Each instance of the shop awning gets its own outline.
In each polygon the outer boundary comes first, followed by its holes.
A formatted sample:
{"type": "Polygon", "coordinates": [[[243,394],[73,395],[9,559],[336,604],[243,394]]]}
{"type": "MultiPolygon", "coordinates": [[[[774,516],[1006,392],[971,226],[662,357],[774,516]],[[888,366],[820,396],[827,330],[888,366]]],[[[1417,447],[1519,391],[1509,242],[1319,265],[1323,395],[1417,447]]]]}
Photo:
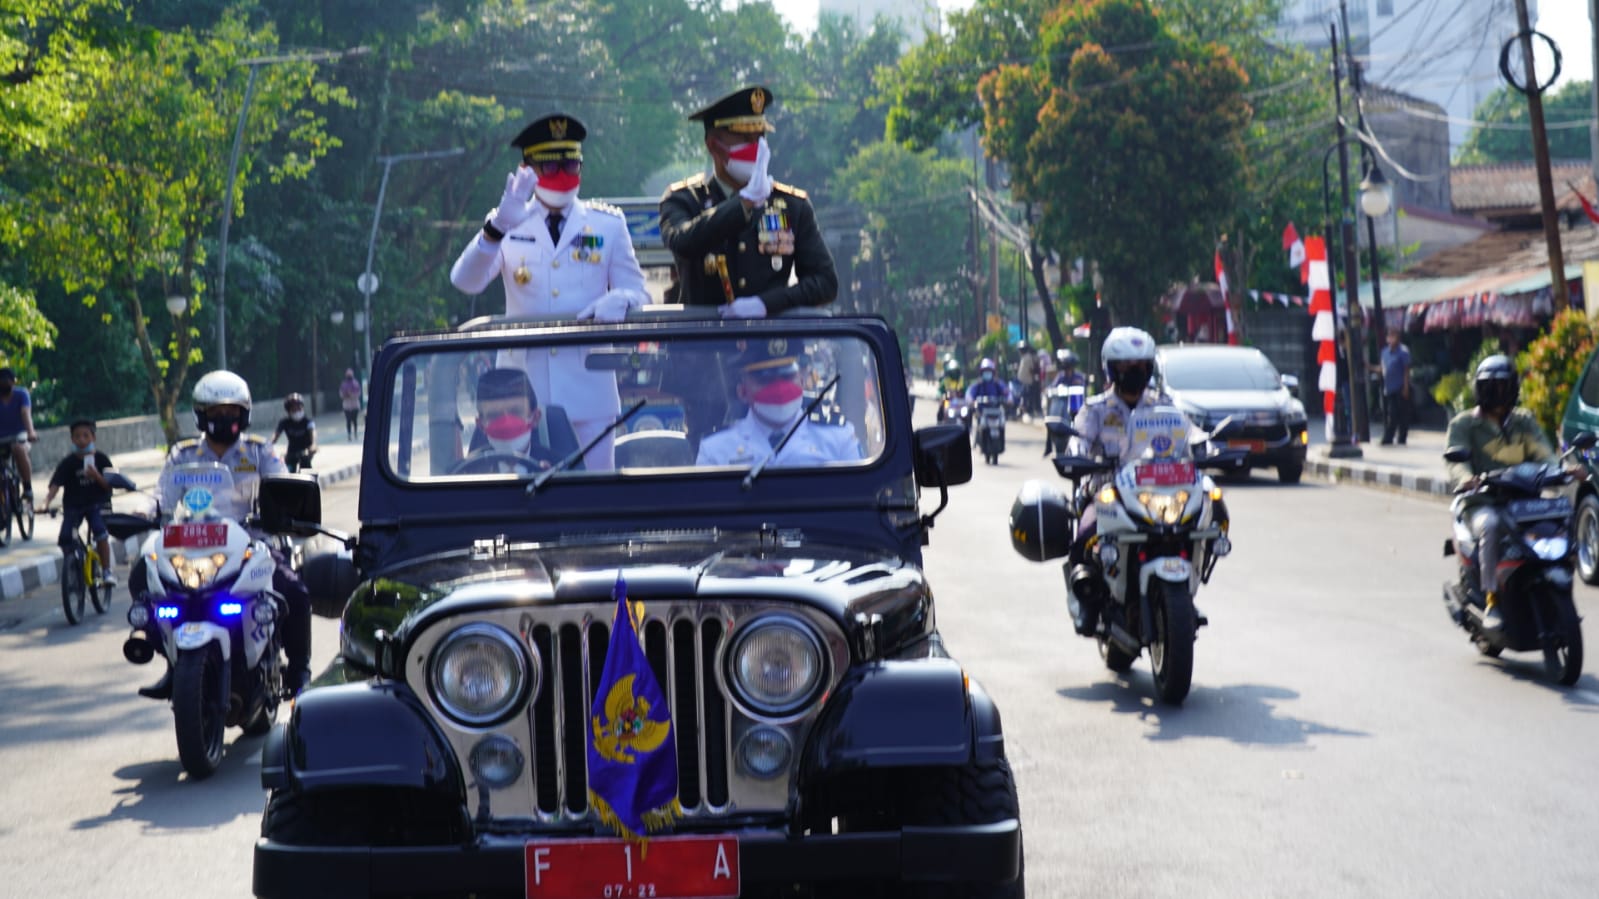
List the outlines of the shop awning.
{"type": "MultiPolygon", "coordinates": [[[[1548,265],[1538,268],[1454,278],[1424,278],[1414,279],[1384,278],[1381,284],[1382,300],[1385,308],[1432,303],[1487,294],[1509,296],[1529,293],[1548,288],[1551,282],[1548,265]]],[[[1371,284],[1364,279],[1360,285],[1360,297],[1363,305],[1369,307],[1373,305],[1371,284]]],[[[1565,268],[1565,278],[1569,281],[1581,277],[1583,266],[1567,264],[1565,268]]]]}

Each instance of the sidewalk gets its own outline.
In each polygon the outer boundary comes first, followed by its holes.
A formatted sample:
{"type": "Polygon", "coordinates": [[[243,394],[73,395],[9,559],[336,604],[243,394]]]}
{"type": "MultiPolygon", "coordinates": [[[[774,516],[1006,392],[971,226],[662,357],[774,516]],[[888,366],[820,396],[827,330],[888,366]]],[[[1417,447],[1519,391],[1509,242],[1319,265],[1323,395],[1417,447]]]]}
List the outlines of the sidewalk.
{"type": "MultiPolygon", "coordinates": [[[[0,601],[18,597],[40,586],[58,582],[62,559],[57,543],[61,518],[48,516],[41,511],[36,516],[36,528],[32,540],[22,540],[14,528],[10,545],[0,549],[0,601]]],[[[336,410],[317,417],[318,448],[313,467],[306,473],[315,473],[323,486],[358,476],[363,452],[362,444],[347,442],[343,413],[336,410]]],[[[126,475],[141,489],[153,491],[166,456],[165,448],[152,448],[138,451],[118,453],[112,456],[116,469],[126,475]]],[[[59,459],[43,459],[35,456],[35,502],[42,504],[47,494],[49,477],[59,459]]],[[[125,579],[124,565],[138,549],[138,540],[119,541],[112,539],[120,578],[125,579]]],[[[137,509],[142,497],[118,491],[114,499],[114,510],[121,511],[137,509]]],[[[252,432],[268,438],[278,416],[274,414],[264,428],[252,428],[252,432]]],[[[59,510],[61,499],[59,494],[53,506],[59,510]]],[[[285,441],[280,438],[278,446],[281,453],[285,441]]]]}
{"type": "MultiPolygon", "coordinates": [[[[1312,421],[1305,470],[1306,474],[1327,479],[1335,483],[1347,482],[1397,490],[1424,496],[1446,498],[1450,496],[1443,458],[1445,432],[1437,429],[1411,429],[1405,446],[1381,446],[1380,441],[1382,429],[1380,422],[1372,428],[1373,442],[1359,444],[1361,458],[1331,458],[1319,421],[1312,421]]],[[[919,402],[934,403],[938,395],[936,383],[916,377],[911,388],[919,402]]],[[[1042,421],[1020,421],[1011,423],[1042,430],[1042,421]]]]}

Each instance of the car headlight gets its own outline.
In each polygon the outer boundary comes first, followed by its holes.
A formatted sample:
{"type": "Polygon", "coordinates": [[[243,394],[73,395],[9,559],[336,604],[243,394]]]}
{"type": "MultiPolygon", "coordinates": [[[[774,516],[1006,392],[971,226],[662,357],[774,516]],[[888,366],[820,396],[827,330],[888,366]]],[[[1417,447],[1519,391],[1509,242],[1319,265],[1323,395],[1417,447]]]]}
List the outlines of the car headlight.
{"type": "Polygon", "coordinates": [[[443,640],[434,652],[430,672],[430,686],[435,699],[446,714],[464,724],[481,727],[496,722],[524,703],[531,689],[535,671],[522,644],[509,632],[497,626],[485,624],[470,624],[458,628],[443,640]]]}
{"type": "Polygon", "coordinates": [[[1553,561],[1565,558],[1569,550],[1569,541],[1566,535],[1543,536],[1527,535],[1525,541],[1528,546],[1539,559],[1547,561],[1553,561]]]}
{"type": "Polygon", "coordinates": [[[170,554],[166,559],[173,569],[178,586],[191,590],[198,590],[212,585],[218,573],[228,562],[228,556],[221,551],[192,557],[185,554],[170,554]]]}
{"type": "Polygon", "coordinates": [[[729,677],[739,697],[753,710],[766,715],[778,716],[793,712],[814,698],[825,672],[825,658],[821,641],[812,629],[795,619],[784,617],[767,617],[746,626],[738,635],[729,654],[729,677]]]}
{"type": "Polygon", "coordinates": [[[1187,490],[1179,490],[1172,494],[1156,493],[1149,491],[1144,491],[1137,494],[1137,498],[1149,520],[1163,524],[1175,524],[1182,520],[1190,495],[1187,490]]]}
{"type": "Polygon", "coordinates": [[[1284,413],[1284,420],[1286,424],[1293,425],[1301,425],[1307,423],[1307,416],[1303,404],[1298,401],[1294,401],[1289,404],[1284,413]]]}

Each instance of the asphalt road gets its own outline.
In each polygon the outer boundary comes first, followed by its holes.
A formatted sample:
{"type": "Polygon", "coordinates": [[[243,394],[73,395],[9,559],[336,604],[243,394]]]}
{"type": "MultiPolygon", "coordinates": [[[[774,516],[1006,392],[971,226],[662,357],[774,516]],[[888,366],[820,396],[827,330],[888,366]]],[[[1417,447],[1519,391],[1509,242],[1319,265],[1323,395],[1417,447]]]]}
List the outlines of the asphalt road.
{"type": "MultiPolygon", "coordinates": [[[[1011,448],[997,468],[978,463],[973,483],[956,488],[933,533],[926,563],[937,592],[939,622],[952,651],[999,701],[1021,793],[1032,896],[1592,896],[1599,890],[1599,864],[1587,838],[1597,828],[1592,747],[1599,744],[1599,679],[1589,673],[1571,690],[1545,683],[1537,657],[1483,660],[1445,617],[1438,594],[1449,564],[1438,555],[1448,518],[1444,504],[1359,487],[1279,486],[1269,476],[1227,485],[1236,548],[1198,598],[1212,625],[1200,632],[1193,693],[1181,710],[1155,705],[1145,660],[1123,679],[1103,668],[1093,644],[1069,632],[1058,563],[1030,564],[1009,550],[1005,524],[1011,497],[1027,477],[1053,477],[1034,431],[1012,425],[1011,448]]],[[[258,785],[258,742],[231,733],[227,759],[215,778],[192,783],[180,772],[167,709],[132,692],[159,672],[122,661],[124,591],[114,612],[76,628],[65,625],[53,586],[0,608],[0,896],[203,897],[246,895],[263,797],[258,785]]],[[[353,525],[354,491],[349,481],[326,491],[324,507],[333,526],[353,525]]],[[[317,619],[319,665],[336,646],[336,623],[317,619]]],[[[1592,614],[1599,594],[1582,587],[1579,603],[1592,614]]]]}

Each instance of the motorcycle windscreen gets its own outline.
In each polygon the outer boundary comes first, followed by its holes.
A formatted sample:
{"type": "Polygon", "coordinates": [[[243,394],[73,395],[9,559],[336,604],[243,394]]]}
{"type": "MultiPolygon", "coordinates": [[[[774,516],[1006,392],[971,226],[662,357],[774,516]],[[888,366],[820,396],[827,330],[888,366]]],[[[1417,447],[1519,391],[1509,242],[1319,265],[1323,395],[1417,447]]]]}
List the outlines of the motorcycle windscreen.
{"type": "Polygon", "coordinates": [[[227,517],[240,522],[248,515],[254,500],[255,478],[235,480],[232,470],[220,462],[204,461],[171,466],[162,472],[160,484],[162,510],[171,510],[173,522],[213,522],[227,517]]]}
{"type": "Polygon", "coordinates": [[[1159,406],[1135,409],[1129,417],[1127,428],[1127,447],[1122,462],[1134,464],[1133,474],[1136,485],[1160,487],[1191,484],[1195,479],[1192,449],[1193,426],[1185,415],[1173,406],[1159,406]]]}

